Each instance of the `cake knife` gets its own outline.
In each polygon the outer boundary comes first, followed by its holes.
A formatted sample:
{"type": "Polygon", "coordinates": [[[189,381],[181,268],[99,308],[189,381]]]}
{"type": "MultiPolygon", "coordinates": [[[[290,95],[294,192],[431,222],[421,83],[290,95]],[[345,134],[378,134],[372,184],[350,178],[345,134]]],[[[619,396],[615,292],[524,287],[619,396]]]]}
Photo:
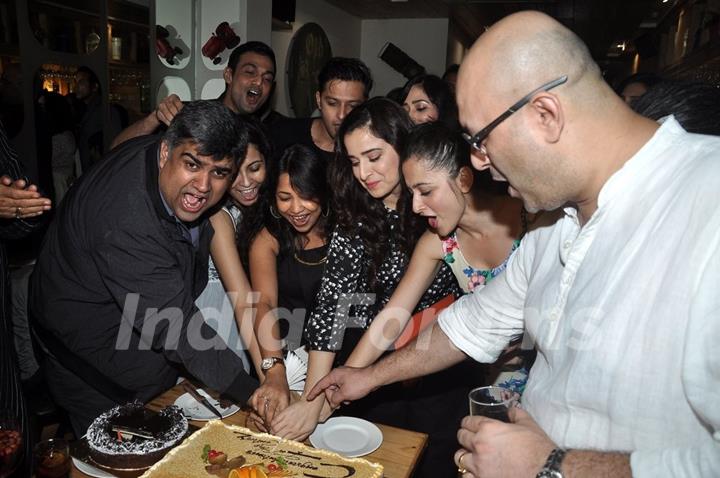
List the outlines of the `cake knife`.
{"type": "Polygon", "coordinates": [[[183,388],[197,401],[214,414],[220,419],[224,418],[221,413],[202,395],[197,391],[194,386],[187,381],[184,381],[182,384],[183,388]]]}

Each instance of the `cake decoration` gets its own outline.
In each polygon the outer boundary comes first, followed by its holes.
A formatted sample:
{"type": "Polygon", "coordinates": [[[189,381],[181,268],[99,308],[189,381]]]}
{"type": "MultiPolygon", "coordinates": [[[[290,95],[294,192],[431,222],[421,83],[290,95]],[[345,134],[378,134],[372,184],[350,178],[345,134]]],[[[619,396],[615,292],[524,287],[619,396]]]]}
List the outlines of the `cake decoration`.
{"type": "Polygon", "coordinates": [[[112,408],[95,419],[88,429],[86,437],[91,460],[102,467],[114,469],[132,469],[147,468],[159,460],[170,449],[180,443],[188,432],[188,423],[181,410],[175,406],[167,407],[158,413],[145,409],[141,402],[137,401],[112,408]]]}
{"type": "Polygon", "coordinates": [[[169,452],[164,459],[153,465],[141,478],[210,478],[214,476],[233,478],[264,478],[287,477],[310,478],[378,478],[382,476],[383,466],[358,458],[346,458],[336,453],[312,448],[298,442],[283,439],[264,433],[256,433],[246,428],[224,424],[218,420],[214,420],[188,438],[180,445],[169,452]],[[209,472],[209,457],[212,450],[230,457],[242,457],[245,461],[244,466],[230,468],[225,466],[230,460],[209,472]],[[208,464],[203,458],[206,453],[208,457],[208,464]]]}

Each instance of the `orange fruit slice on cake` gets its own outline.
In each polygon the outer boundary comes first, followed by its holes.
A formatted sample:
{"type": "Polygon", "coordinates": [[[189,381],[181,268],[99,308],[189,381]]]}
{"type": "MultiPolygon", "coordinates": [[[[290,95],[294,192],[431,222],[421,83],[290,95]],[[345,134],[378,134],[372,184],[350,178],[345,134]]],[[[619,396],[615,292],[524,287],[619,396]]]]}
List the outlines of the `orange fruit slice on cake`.
{"type": "Polygon", "coordinates": [[[268,477],[264,470],[260,466],[254,465],[248,465],[250,466],[245,466],[231,470],[227,478],[268,478],[268,477]]]}

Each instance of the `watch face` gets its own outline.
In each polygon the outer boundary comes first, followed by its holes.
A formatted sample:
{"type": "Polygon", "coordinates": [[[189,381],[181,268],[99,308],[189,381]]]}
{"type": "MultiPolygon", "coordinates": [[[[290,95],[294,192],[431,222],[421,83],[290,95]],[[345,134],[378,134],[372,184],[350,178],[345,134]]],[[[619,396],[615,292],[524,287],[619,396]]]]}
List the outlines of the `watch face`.
{"type": "Polygon", "coordinates": [[[536,478],[564,478],[561,472],[554,470],[547,469],[543,469],[537,476],[536,478]]]}
{"type": "Polygon", "coordinates": [[[261,362],[261,368],[263,371],[268,370],[273,367],[276,363],[282,363],[283,361],[284,360],[278,357],[270,357],[268,358],[264,358],[261,362]]]}

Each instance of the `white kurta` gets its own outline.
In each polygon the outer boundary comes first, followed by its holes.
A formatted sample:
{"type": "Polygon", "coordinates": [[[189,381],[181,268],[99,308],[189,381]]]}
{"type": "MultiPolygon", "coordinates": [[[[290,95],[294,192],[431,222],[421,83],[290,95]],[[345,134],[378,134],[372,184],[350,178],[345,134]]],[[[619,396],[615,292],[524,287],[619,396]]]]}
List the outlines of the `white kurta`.
{"type": "Polygon", "coordinates": [[[672,117],[667,119],[649,142],[605,183],[598,198],[598,209],[582,229],[572,208],[557,223],[528,233],[505,271],[479,293],[465,296],[440,315],[439,324],[455,345],[480,362],[493,362],[509,339],[525,329],[539,351],[523,399],[523,406],[558,445],[569,448],[629,452],[635,477],[720,477],[720,138],[687,134],[672,117]]]}

